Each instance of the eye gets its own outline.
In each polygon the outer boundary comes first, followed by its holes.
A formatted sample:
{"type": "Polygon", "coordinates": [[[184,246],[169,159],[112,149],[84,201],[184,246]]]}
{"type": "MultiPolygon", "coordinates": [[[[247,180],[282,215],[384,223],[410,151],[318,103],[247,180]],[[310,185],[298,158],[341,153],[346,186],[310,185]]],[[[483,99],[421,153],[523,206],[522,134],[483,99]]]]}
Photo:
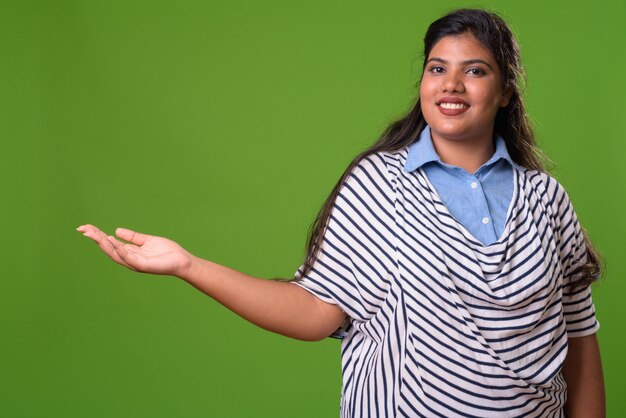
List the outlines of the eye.
{"type": "Polygon", "coordinates": [[[467,69],[466,73],[472,75],[477,76],[481,76],[486,74],[486,73],[483,69],[475,67],[474,67],[467,69]]]}
{"type": "Polygon", "coordinates": [[[440,74],[444,72],[446,70],[441,66],[433,66],[428,69],[428,71],[431,73],[436,74],[440,74]]]}

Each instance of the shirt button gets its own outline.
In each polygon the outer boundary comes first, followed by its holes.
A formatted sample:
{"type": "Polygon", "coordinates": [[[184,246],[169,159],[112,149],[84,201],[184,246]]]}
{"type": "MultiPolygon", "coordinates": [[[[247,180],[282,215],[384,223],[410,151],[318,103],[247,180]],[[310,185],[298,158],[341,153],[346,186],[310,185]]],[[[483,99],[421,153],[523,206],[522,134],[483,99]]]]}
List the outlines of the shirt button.
{"type": "Polygon", "coordinates": [[[476,189],[478,185],[477,182],[472,182],[470,186],[471,186],[472,189],[476,189]]]}
{"type": "Polygon", "coordinates": [[[482,219],[482,223],[484,224],[488,224],[489,222],[489,218],[485,217],[482,219]]]}

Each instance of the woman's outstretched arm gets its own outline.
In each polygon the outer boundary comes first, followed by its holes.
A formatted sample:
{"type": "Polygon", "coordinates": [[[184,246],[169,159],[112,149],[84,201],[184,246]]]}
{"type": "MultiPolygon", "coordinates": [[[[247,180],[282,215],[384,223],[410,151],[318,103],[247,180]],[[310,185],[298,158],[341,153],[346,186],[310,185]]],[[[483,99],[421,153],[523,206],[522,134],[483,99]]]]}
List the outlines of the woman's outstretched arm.
{"type": "Polygon", "coordinates": [[[299,286],[286,282],[260,279],[194,256],[175,242],[165,238],[142,234],[121,227],[116,230],[116,235],[128,244],[108,235],[91,225],[82,225],[77,230],[85,236],[91,239],[114,261],[132,270],[146,273],[176,276],[187,282],[245,319],[265,329],[293,338],[309,341],[320,340],[330,335],[341,325],[345,318],[345,313],[335,305],[324,302],[299,286]]]}

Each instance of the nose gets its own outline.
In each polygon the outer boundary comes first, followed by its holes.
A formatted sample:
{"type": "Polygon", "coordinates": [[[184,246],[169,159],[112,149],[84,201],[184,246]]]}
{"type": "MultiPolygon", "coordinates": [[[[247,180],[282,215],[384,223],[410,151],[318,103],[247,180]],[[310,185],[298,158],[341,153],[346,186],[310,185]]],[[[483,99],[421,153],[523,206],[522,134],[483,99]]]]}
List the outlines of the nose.
{"type": "Polygon", "coordinates": [[[448,92],[463,93],[465,90],[461,75],[451,71],[447,73],[442,81],[442,92],[448,92]]]}

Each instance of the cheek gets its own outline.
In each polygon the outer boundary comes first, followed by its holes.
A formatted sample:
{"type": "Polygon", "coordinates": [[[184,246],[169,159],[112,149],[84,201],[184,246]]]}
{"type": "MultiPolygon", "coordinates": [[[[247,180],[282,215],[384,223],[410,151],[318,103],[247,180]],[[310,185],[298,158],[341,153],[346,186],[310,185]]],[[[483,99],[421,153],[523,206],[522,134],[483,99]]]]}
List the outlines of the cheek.
{"type": "Polygon", "coordinates": [[[434,93],[434,87],[433,83],[428,81],[429,80],[422,80],[419,91],[421,100],[428,100],[432,98],[434,93]]]}
{"type": "Polygon", "coordinates": [[[487,106],[490,107],[494,105],[498,105],[500,103],[502,96],[502,91],[499,85],[495,85],[490,83],[491,84],[475,86],[474,95],[483,103],[487,106]]]}
{"type": "Polygon", "coordinates": [[[421,82],[419,90],[419,95],[421,106],[422,113],[427,120],[427,123],[431,114],[434,110],[433,106],[436,99],[436,95],[437,93],[436,88],[433,83],[425,82],[421,82]]]}
{"type": "Polygon", "coordinates": [[[430,115],[432,109],[430,105],[434,99],[433,98],[432,93],[428,91],[428,87],[423,84],[420,87],[419,93],[420,103],[422,114],[426,120],[427,123],[429,123],[430,115]]]}
{"type": "Polygon", "coordinates": [[[488,113],[494,113],[500,108],[501,100],[501,94],[494,92],[487,92],[483,89],[479,89],[481,90],[477,90],[473,96],[474,98],[474,106],[479,107],[484,111],[488,113]]]}

